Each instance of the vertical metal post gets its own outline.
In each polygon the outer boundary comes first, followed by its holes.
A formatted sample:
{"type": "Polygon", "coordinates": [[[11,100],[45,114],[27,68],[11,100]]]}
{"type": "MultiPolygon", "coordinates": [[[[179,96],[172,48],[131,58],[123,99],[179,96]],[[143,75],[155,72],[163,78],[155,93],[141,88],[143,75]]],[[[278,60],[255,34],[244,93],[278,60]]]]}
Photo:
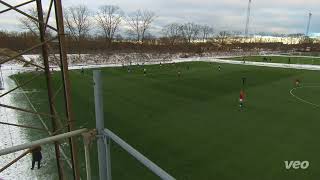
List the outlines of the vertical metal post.
{"type": "Polygon", "coordinates": [[[85,156],[86,170],[87,176],[87,180],[91,180],[91,172],[90,157],[89,146],[88,144],[84,144],[85,156]]]}
{"type": "Polygon", "coordinates": [[[107,161],[109,161],[111,157],[107,157],[108,153],[106,153],[108,148],[107,148],[105,143],[104,140],[104,122],[103,101],[103,92],[102,88],[101,71],[95,70],[93,73],[94,86],[95,106],[96,121],[97,137],[98,159],[99,165],[99,172],[100,180],[112,180],[108,178],[111,177],[111,173],[110,169],[112,169],[106,165],[108,165],[107,161]]]}
{"type": "MultiPolygon", "coordinates": [[[[66,48],[65,43],[64,24],[62,7],[61,0],[54,0],[56,19],[57,27],[59,38],[59,46],[60,56],[61,70],[63,81],[64,92],[65,102],[66,116],[68,120],[68,130],[69,132],[73,130],[74,130],[74,120],[72,112],[71,97],[71,89],[69,77],[68,72],[68,66],[66,48]]],[[[80,180],[80,176],[79,165],[77,155],[77,148],[76,139],[72,136],[69,140],[71,154],[73,171],[74,179],[79,180],[80,180]]]]}
{"type": "Polygon", "coordinates": [[[91,180],[91,173],[90,154],[89,148],[90,142],[90,138],[91,134],[89,133],[85,133],[81,135],[83,135],[84,148],[85,154],[86,172],[87,176],[87,180],[91,180]]]}
{"type": "Polygon", "coordinates": [[[110,149],[111,143],[111,139],[107,136],[105,134],[104,138],[104,142],[106,147],[107,165],[107,176],[108,180],[112,180],[111,165],[111,157],[110,153],[111,153],[110,149]]]}
{"type": "MultiPolygon", "coordinates": [[[[54,117],[50,119],[52,120],[53,132],[56,131],[56,120],[55,116],[53,96],[52,85],[51,77],[50,73],[48,55],[48,51],[47,44],[43,44],[42,47],[42,52],[43,60],[45,68],[45,73],[47,84],[48,97],[50,109],[50,113],[54,117]]],[[[39,26],[40,38],[41,42],[45,42],[45,33],[44,26],[43,21],[44,23],[42,5],[41,0],[36,0],[37,5],[37,9],[39,22],[39,26]]],[[[64,179],[63,178],[63,170],[62,166],[60,162],[60,151],[59,144],[56,140],[55,145],[55,150],[57,165],[59,177],[60,180],[64,179]]]]}

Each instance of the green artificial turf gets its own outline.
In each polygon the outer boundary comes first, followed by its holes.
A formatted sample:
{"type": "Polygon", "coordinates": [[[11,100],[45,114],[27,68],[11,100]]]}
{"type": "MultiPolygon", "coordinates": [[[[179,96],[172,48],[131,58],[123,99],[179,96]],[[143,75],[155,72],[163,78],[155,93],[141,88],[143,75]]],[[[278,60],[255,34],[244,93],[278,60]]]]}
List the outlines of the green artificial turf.
{"type": "MultiPolygon", "coordinates": [[[[143,76],[143,67],[133,66],[133,72],[129,73],[124,68],[102,68],[103,77],[105,121],[106,126],[177,179],[190,180],[271,180],[315,179],[320,176],[320,145],[318,141],[320,133],[319,109],[293,98],[289,92],[293,87],[294,79],[300,79],[302,83],[319,83],[319,72],[313,71],[221,64],[221,71],[218,71],[218,64],[213,63],[195,62],[178,64],[145,66],[147,70],[147,76],[143,76]],[[284,162],[292,160],[309,161],[311,166],[305,170],[286,170],[284,162]],[[245,89],[247,97],[244,110],[239,112],[239,93],[242,86],[242,76],[247,78],[245,89]],[[177,77],[177,71],[181,71],[181,77],[177,77]]],[[[95,128],[92,70],[85,70],[83,75],[80,70],[70,72],[72,88],[73,109],[77,127],[95,128]]],[[[112,142],[112,173],[113,179],[140,180],[159,179],[112,142]]],[[[47,111],[45,82],[42,76],[24,89],[38,89],[40,93],[28,94],[38,111],[47,111]]],[[[295,94],[315,103],[320,103],[320,87],[318,88],[302,88],[295,91],[295,94]]],[[[92,160],[94,179],[97,179],[97,155],[93,143],[92,150],[92,160]]],[[[58,113],[63,114],[62,95],[61,91],[56,98],[58,113]]],[[[15,75],[17,81],[22,82],[32,77],[34,73],[15,75]]],[[[53,78],[55,90],[59,88],[59,73],[55,73],[53,78]]],[[[78,151],[81,157],[81,169],[85,178],[83,150],[78,151]]]]}
{"type": "Polygon", "coordinates": [[[262,62],[280,63],[289,64],[303,64],[316,65],[320,65],[320,58],[310,57],[297,57],[293,56],[289,57],[281,56],[245,56],[247,57],[243,57],[225,58],[226,59],[234,60],[243,61],[244,58],[246,60],[244,61],[262,62]],[[289,63],[289,59],[290,57],[290,61],[289,63]],[[266,59],[266,60],[264,59],[265,57],[266,59]]]}

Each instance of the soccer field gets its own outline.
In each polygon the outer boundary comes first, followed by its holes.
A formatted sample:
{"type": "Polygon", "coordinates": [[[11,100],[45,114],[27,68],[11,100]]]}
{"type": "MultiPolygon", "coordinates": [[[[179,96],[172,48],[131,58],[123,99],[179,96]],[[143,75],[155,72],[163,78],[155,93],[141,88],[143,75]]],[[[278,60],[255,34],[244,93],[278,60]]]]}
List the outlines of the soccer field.
{"type": "Polygon", "coordinates": [[[320,65],[320,58],[318,57],[309,57],[303,56],[305,57],[293,56],[245,56],[247,57],[242,57],[226,58],[224,59],[234,60],[243,61],[243,58],[245,58],[245,61],[260,62],[267,62],[275,63],[294,64],[301,64],[316,65],[320,65]]]}
{"type": "MultiPolygon", "coordinates": [[[[221,71],[217,71],[220,64],[200,62],[189,63],[143,66],[134,66],[132,72],[128,73],[126,68],[103,68],[105,122],[106,126],[169,173],[178,179],[189,180],[271,180],[315,179],[320,176],[320,145],[317,140],[320,135],[319,107],[320,103],[320,90],[319,71],[313,71],[237,65],[221,64],[221,71]],[[286,169],[284,161],[297,161],[310,161],[309,169],[286,169]],[[239,93],[242,87],[242,80],[244,76],[247,80],[245,87],[246,97],[245,107],[244,111],[239,111],[239,93]],[[300,79],[303,87],[293,90],[295,79],[300,79]],[[147,75],[143,76],[143,68],[147,68],[147,75]],[[181,78],[176,74],[181,70],[181,78]]],[[[74,113],[77,127],[95,128],[92,70],[85,70],[83,75],[80,70],[70,72],[74,113]]],[[[158,178],[112,143],[112,173],[113,179],[148,180],[158,178]]],[[[24,88],[30,90],[36,89],[39,93],[27,94],[37,110],[43,112],[47,111],[45,82],[42,76],[24,88]]],[[[27,73],[14,76],[21,83],[32,77],[35,73],[27,73]]],[[[58,113],[63,114],[62,93],[57,95],[58,113]]],[[[97,155],[92,152],[92,161],[93,169],[97,180],[97,155]]],[[[84,157],[81,149],[81,169],[85,178],[85,172],[84,157]]],[[[56,90],[60,81],[56,72],[53,78],[56,90]]]]}

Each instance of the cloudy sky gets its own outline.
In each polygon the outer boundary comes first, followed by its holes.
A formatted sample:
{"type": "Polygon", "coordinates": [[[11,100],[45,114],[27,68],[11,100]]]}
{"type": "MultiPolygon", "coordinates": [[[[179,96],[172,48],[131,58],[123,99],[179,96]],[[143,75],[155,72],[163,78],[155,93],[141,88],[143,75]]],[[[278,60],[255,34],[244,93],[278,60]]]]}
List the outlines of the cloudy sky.
{"type": "MultiPolygon", "coordinates": [[[[156,13],[157,18],[153,25],[154,29],[158,29],[165,24],[177,22],[181,23],[188,22],[193,22],[210,25],[214,27],[216,31],[228,30],[231,31],[244,31],[246,16],[246,11],[248,0],[62,0],[65,7],[73,5],[84,4],[94,12],[100,5],[117,5],[121,7],[125,13],[129,13],[139,9],[147,9],[156,13]]],[[[308,13],[312,12],[313,15],[310,32],[313,33],[320,33],[320,13],[317,11],[320,10],[320,0],[252,0],[252,5],[250,29],[250,33],[266,32],[283,33],[305,33],[308,19],[308,13]]],[[[17,14],[10,12],[11,13],[0,14],[0,30],[17,30],[22,29],[17,18],[22,17],[17,14]]],[[[9,3],[14,4],[24,1],[18,0],[4,0],[9,3]]],[[[48,0],[43,0],[44,5],[48,5],[48,0]]],[[[0,11],[6,8],[2,5],[0,5],[0,11]]]]}

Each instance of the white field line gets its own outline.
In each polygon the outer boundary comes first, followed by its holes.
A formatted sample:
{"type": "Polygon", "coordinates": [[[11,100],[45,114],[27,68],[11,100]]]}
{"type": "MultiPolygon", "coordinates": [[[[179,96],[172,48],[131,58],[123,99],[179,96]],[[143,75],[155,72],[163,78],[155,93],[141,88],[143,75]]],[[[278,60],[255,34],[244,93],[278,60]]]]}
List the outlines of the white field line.
{"type": "MultiPolygon", "coordinates": [[[[68,165],[69,165],[70,168],[72,168],[72,165],[70,161],[66,155],[64,151],[61,146],[62,145],[58,145],[60,146],[60,151],[63,156],[66,160],[68,165]]],[[[21,88],[19,88],[23,90],[22,91],[25,97],[33,110],[33,111],[37,112],[36,108],[33,105],[29,98],[26,94],[24,90],[21,88]]],[[[41,116],[37,114],[37,116],[41,122],[43,126],[44,126],[50,136],[52,134],[49,130],[49,129],[45,123],[44,122],[41,116]]],[[[11,77],[13,77],[16,84],[19,85],[19,84],[15,77],[13,76],[11,77]]]]}
{"type": "Polygon", "coordinates": [[[314,87],[319,88],[320,86],[304,86],[300,87],[297,87],[290,90],[290,94],[295,98],[304,103],[314,106],[318,108],[320,107],[320,105],[310,102],[299,97],[294,94],[293,92],[298,89],[307,88],[312,88],[314,87]]]}
{"type": "Polygon", "coordinates": [[[294,56],[286,55],[273,54],[270,54],[266,55],[259,55],[262,56],[277,56],[282,57],[286,57],[290,58],[288,57],[295,58],[293,57],[303,58],[318,59],[320,59],[320,57],[318,56],[300,56],[292,55],[294,56]]]}
{"type": "Polygon", "coordinates": [[[207,59],[206,62],[215,62],[229,64],[247,65],[254,66],[271,67],[279,68],[294,69],[309,70],[313,70],[318,71],[320,70],[320,66],[318,65],[308,65],[302,64],[304,65],[298,64],[292,64],[274,63],[254,62],[249,61],[245,61],[245,63],[242,61],[231,60],[221,59],[207,59]]]}

